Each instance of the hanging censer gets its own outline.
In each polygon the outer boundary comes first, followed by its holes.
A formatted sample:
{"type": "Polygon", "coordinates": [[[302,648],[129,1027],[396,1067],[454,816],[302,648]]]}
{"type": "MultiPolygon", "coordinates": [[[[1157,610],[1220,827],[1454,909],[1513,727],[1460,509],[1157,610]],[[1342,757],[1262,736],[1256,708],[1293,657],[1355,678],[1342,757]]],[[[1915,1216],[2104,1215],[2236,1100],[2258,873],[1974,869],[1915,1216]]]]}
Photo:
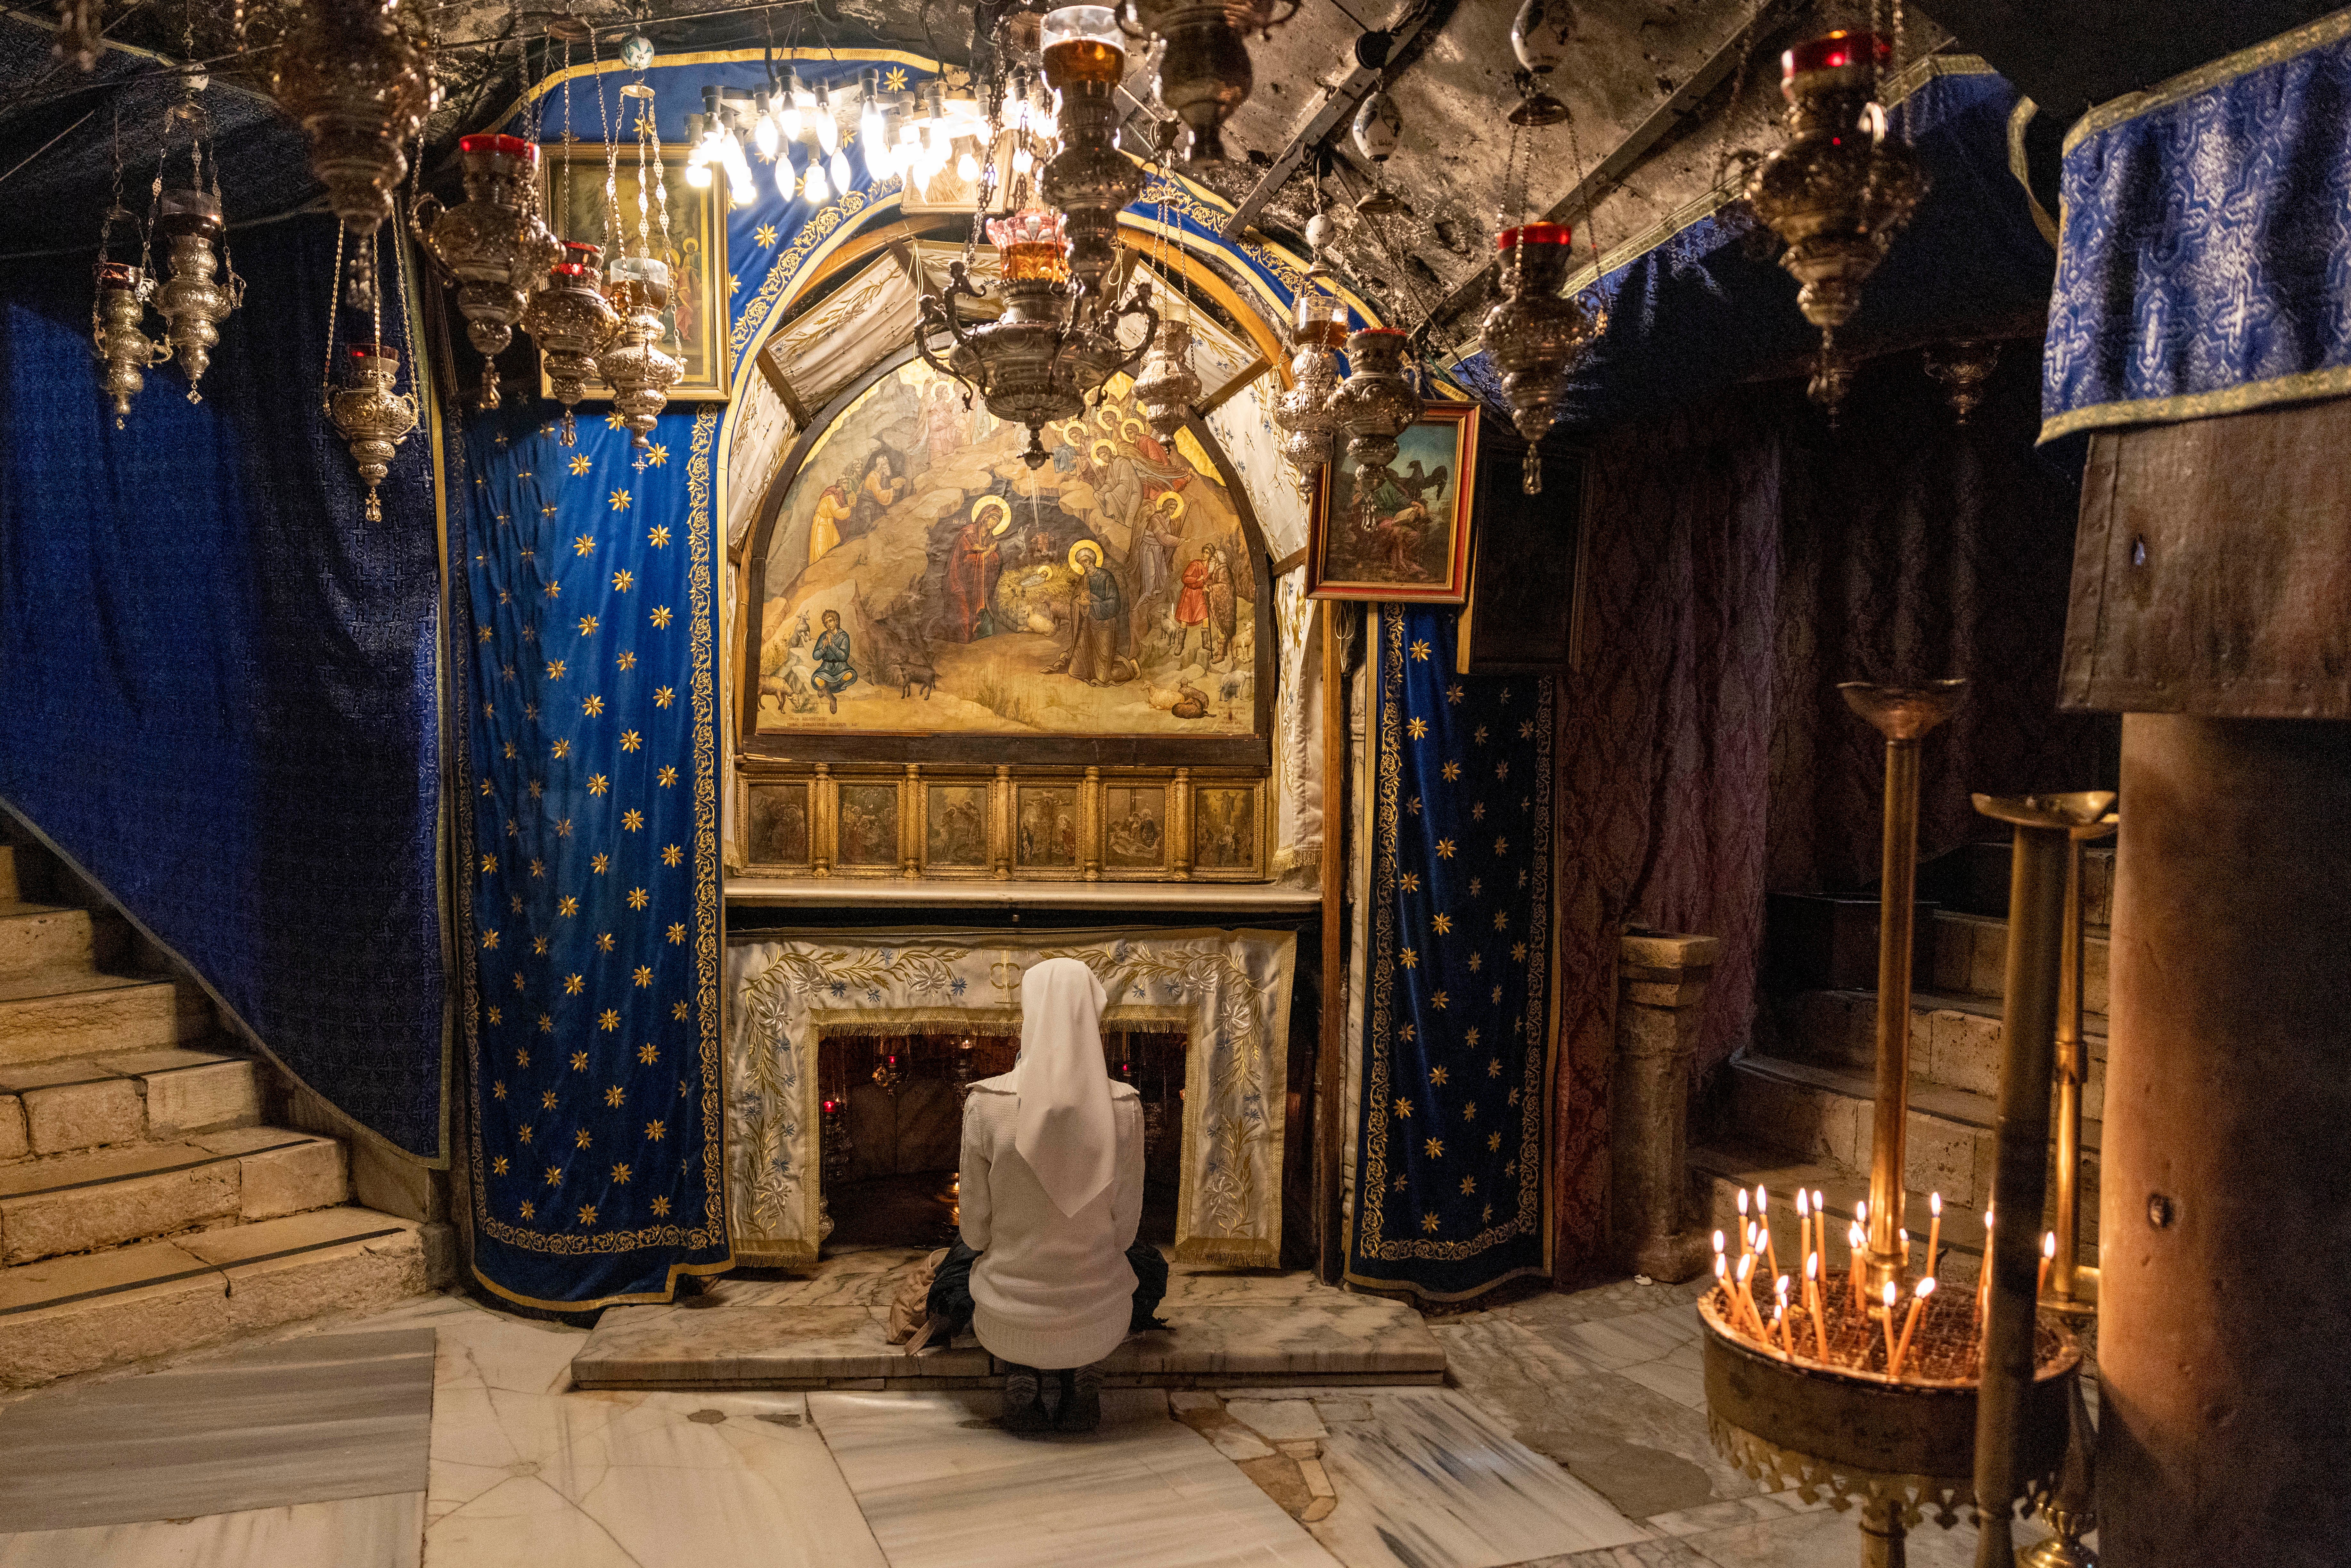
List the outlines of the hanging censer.
{"type": "Polygon", "coordinates": [[[114,132],[113,201],[101,220],[101,244],[94,272],[95,285],[91,321],[93,350],[104,367],[101,382],[104,392],[114,402],[116,429],[124,428],[131,398],[143,389],[144,371],[170,358],[171,349],[157,344],[142,331],[146,305],[154,287],[148,265],[149,232],[142,232],[139,265],[113,261],[109,251],[116,222],[135,222],[135,216],[120,204],[123,170],[120,140],[120,111],[118,99],[114,132]]]}
{"type": "Polygon", "coordinates": [[[421,246],[457,286],[459,312],[466,319],[468,340],[486,360],[477,402],[486,410],[500,406],[496,356],[511,343],[513,327],[523,320],[529,295],[563,257],[562,247],[542,220],[538,181],[538,148],[533,141],[504,134],[475,134],[459,140],[465,201],[446,210],[429,193],[412,204],[409,227],[421,246]]]}
{"type": "Polygon", "coordinates": [[[1566,225],[1522,224],[1498,235],[1503,298],[1491,308],[1480,327],[1480,343],[1500,373],[1503,395],[1510,405],[1514,427],[1528,443],[1522,478],[1523,494],[1539,495],[1541,488],[1541,443],[1553,423],[1568,372],[1595,336],[1595,319],[1575,300],[1559,293],[1573,262],[1573,229],[1566,225]]]}
{"type": "MultiPolygon", "coordinates": [[[[329,381],[322,392],[327,414],[348,445],[367,491],[363,516],[372,523],[382,519],[378,490],[402,440],[420,422],[420,410],[413,384],[408,392],[395,391],[402,357],[382,340],[379,295],[372,308],[372,340],[348,345],[345,384],[338,389],[331,384],[336,310],[330,295],[330,326],[328,349],[329,381]]],[[[337,272],[341,273],[341,234],[339,230],[337,272]]],[[[402,272],[402,303],[405,316],[405,274],[402,272]]]]}
{"type": "Polygon", "coordinates": [[[1875,32],[1838,30],[1795,46],[1782,57],[1788,141],[1756,168],[1745,193],[1757,216],[1786,245],[1780,265],[1802,284],[1797,300],[1805,319],[1822,329],[1823,377],[1832,356],[1834,331],[1849,320],[1860,303],[1860,289],[1925,195],[1928,182],[1910,148],[1887,134],[1886,117],[1876,93],[1879,73],[1893,53],[1886,40],[1875,32]]]}
{"type": "Polygon", "coordinates": [[[562,444],[576,444],[575,405],[585,394],[585,383],[598,372],[597,359],[619,328],[621,318],[601,289],[601,247],[580,242],[563,242],[563,259],[550,268],[544,285],[531,296],[521,323],[539,347],[552,395],[564,406],[560,425],[562,444]]]}
{"type": "MultiPolygon", "coordinates": [[[[1201,383],[1190,365],[1193,329],[1187,322],[1163,318],[1134,381],[1131,395],[1145,423],[1164,443],[1171,440],[1188,423],[1202,394],[1201,383]]],[[[1169,120],[1160,126],[1161,179],[1159,210],[1160,233],[1167,229],[1165,195],[1173,174],[1165,162],[1173,142],[1176,121],[1169,120]]]]}
{"type": "Polygon", "coordinates": [[[406,0],[307,0],[276,53],[274,96],[311,138],[311,170],[327,188],[329,208],[359,242],[350,256],[347,298],[353,308],[373,309],[376,288],[373,238],[380,225],[393,214],[393,193],[408,168],[403,146],[418,133],[437,100],[431,47],[406,0]]]}
{"type": "Polygon", "coordinates": [[[1326,213],[1318,212],[1306,227],[1312,261],[1295,296],[1290,334],[1292,386],[1278,398],[1272,420],[1282,432],[1281,452],[1303,501],[1312,506],[1322,471],[1334,455],[1336,420],[1329,405],[1341,378],[1334,351],[1345,342],[1348,329],[1345,308],[1337,297],[1322,253],[1335,225],[1326,213]]]}

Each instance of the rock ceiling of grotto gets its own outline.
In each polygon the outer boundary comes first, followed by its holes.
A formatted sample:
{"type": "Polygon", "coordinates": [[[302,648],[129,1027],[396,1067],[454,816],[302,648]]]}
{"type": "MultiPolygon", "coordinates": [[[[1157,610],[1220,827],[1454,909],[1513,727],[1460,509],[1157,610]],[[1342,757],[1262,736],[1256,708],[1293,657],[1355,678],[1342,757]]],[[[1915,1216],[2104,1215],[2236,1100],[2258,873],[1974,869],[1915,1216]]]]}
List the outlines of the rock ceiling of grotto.
{"type": "MultiPolygon", "coordinates": [[[[1486,298],[1510,137],[1512,0],[1302,0],[1294,16],[1251,47],[1257,87],[1225,131],[1231,161],[1203,177],[1269,234],[1296,246],[1314,205],[1314,149],[1329,149],[1327,184],[1340,227],[1332,259],[1399,321],[1434,314],[1439,345],[1467,338],[1486,298]],[[1402,219],[1359,219],[1351,207],[1371,178],[1347,134],[1353,104],[1375,77],[1355,68],[1357,39],[1376,29],[1397,40],[1383,78],[1404,122],[1387,183],[1411,207],[1402,219]]],[[[230,0],[104,0],[110,49],[89,76],[50,57],[49,4],[0,11],[0,255],[91,249],[106,204],[119,114],[131,192],[142,194],[153,168],[160,116],[179,96],[182,61],[204,60],[233,222],[298,211],[317,199],[298,131],[266,101],[266,57],[238,50],[230,0]]],[[[1651,227],[1713,185],[1725,147],[1771,145],[1778,49],[1808,32],[1864,20],[1865,0],[1579,0],[1575,54],[1552,87],[1573,109],[1573,124],[1531,131],[1526,212],[1574,222],[1607,247],[1651,227]]],[[[434,6],[444,99],[430,128],[429,172],[445,182],[455,138],[511,103],[527,72],[521,41],[542,39],[549,19],[569,13],[607,29],[645,32],[663,51],[881,43],[970,65],[976,8],[956,0],[458,0],[434,6]]],[[[1907,8],[1905,57],[1952,43],[1928,8],[2004,53],[2017,8],[1983,0],[1916,0],[1907,8]]],[[[2077,0],[2085,54],[2105,37],[2147,36],[2124,12],[2178,0],[2077,0]]],[[[1134,53],[1126,88],[1130,121],[1156,115],[1141,52],[1134,53]]],[[[2291,25],[2314,0],[2258,0],[2248,26],[2291,25]]],[[[248,45],[264,37],[287,0],[245,0],[248,45]]],[[[2062,75],[2064,60],[2032,56],[2032,68],[2062,75]]],[[[2146,71],[2193,63],[2147,60],[2146,71]]]]}

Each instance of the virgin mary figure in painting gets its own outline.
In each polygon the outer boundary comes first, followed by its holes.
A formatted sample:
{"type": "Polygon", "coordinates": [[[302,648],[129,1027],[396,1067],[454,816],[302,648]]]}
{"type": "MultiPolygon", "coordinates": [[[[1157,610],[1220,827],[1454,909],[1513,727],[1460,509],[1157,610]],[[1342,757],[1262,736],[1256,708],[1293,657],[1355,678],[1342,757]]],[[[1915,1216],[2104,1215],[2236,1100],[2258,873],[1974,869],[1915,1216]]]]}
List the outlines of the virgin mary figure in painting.
{"type": "Polygon", "coordinates": [[[997,537],[1010,523],[1010,506],[1000,497],[987,494],[973,503],[969,519],[958,532],[951,548],[946,571],[947,633],[952,642],[968,643],[991,634],[989,610],[1004,569],[997,537]]]}

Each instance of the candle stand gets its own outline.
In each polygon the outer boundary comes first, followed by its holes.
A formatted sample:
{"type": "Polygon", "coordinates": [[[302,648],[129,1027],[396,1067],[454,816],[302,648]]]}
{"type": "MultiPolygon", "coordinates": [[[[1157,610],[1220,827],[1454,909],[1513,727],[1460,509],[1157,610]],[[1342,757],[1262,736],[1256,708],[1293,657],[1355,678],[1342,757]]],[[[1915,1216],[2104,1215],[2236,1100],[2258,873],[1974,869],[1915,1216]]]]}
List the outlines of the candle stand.
{"type": "Polygon", "coordinates": [[[2056,1127],[2054,1228],[2056,1249],[2043,1306],[2071,1319],[2085,1319],[2095,1314],[2098,1271],[2095,1266],[2079,1267],[2079,1182],[2084,1093],[2089,1062],[2084,1027],[2085,962],[2084,846],[2116,831],[2120,818],[2109,811],[2099,821],[2070,829],[2066,862],[2064,926],[2055,1041],[2056,1127]]]}

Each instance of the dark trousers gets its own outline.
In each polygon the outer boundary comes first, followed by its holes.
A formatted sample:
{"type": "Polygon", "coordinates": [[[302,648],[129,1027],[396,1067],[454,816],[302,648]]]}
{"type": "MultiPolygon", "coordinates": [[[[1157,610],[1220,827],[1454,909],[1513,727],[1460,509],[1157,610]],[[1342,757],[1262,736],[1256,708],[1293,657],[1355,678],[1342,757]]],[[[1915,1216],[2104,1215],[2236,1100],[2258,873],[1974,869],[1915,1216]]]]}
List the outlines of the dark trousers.
{"type": "MultiPolygon", "coordinates": [[[[950,1333],[958,1333],[968,1328],[974,1312],[969,1283],[972,1268],[980,1254],[957,1238],[935,1272],[925,1306],[933,1318],[945,1317],[954,1325],[950,1333]]],[[[1139,1239],[1124,1254],[1137,1279],[1129,1333],[1167,1326],[1155,1316],[1156,1309],[1166,1294],[1170,1265],[1155,1245],[1139,1239]]]]}

